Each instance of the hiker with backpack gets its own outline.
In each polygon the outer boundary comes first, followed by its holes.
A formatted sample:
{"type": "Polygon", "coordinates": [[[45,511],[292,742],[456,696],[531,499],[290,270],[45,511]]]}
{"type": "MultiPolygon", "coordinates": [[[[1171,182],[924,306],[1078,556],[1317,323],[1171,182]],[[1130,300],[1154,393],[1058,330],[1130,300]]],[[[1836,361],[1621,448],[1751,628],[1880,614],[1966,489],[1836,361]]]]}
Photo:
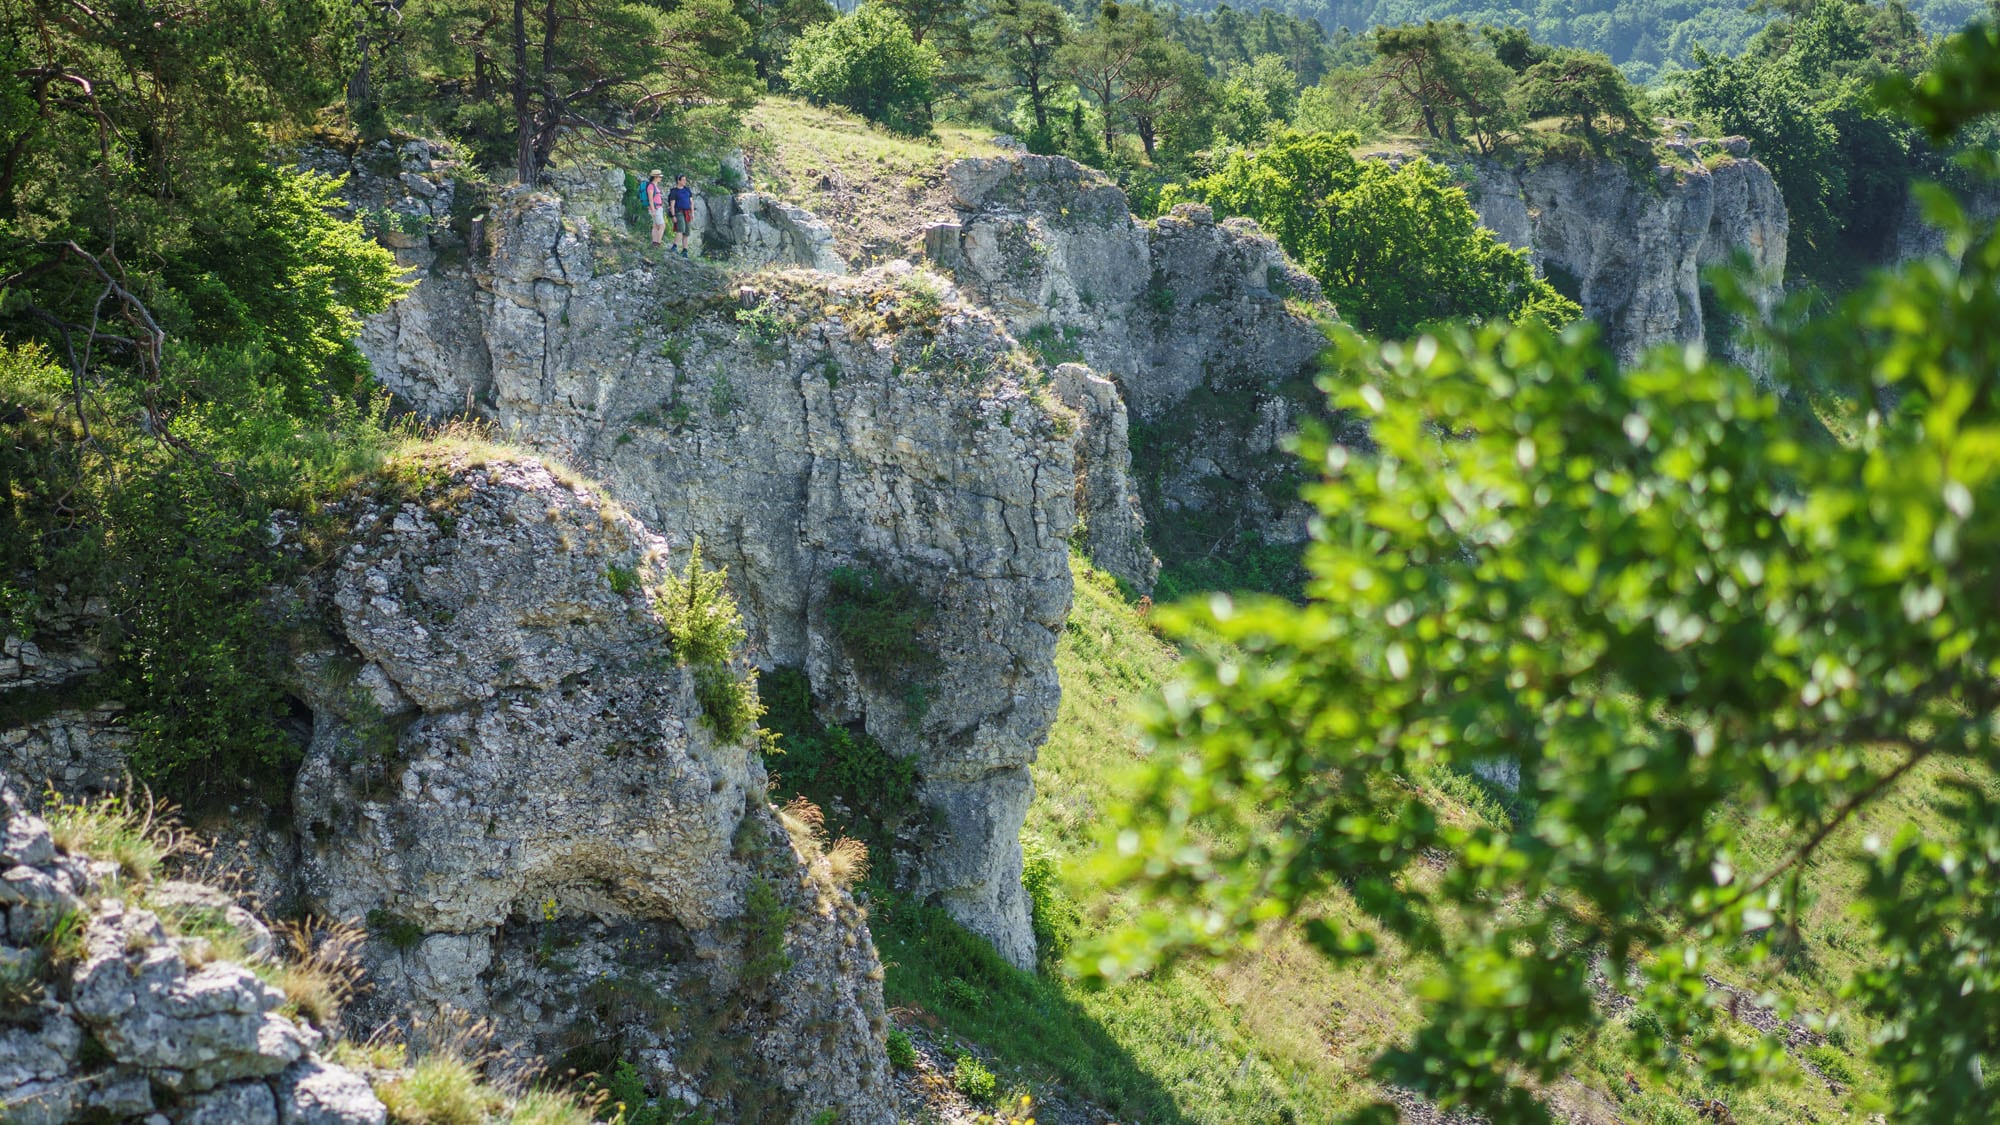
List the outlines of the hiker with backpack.
{"type": "Polygon", "coordinates": [[[666,201],[663,189],[663,171],[654,168],[642,190],[646,208],[652,223],[651,243],[656,246],[662,245],[666,222],[666,201]]]}
{"type": "Polygon", "coordinates": [[[686,174],[682,173],[677,176],[674,187],[667,193],[668,203],[673,213],[678,249],[683,259],[689,256],[688,244],[693,220],[693,194],[686,174]]]}

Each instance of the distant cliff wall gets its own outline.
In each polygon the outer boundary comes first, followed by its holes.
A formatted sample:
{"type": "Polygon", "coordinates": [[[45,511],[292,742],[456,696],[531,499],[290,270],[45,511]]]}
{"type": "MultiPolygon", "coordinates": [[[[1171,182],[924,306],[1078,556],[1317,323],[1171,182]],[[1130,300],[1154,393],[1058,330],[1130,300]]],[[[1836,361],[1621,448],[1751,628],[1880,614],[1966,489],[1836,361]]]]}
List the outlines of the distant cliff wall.
{"type": "Polygon", "coordinates": [[[1727,325],[1717,323],[1714,302],[1705,297],[1702,270],[1745,258],[1753,295],[1767,308],[1782,291],[1789,218],[1775,182],[1739,137],[1716,142],[1677,142],[1666,147],[1673,160],[1641,173],[1610,158],[1550,159],[1522,167],[1486,161],[1471,166],[1471,195],[1483,223],[1510,244],[1529,251],[1540,268],[1602,327],[1605,342],[1624,363],[1659,344],[1705,342],[1716,352],[1755,364],[1755,357],[1741,352],[1727,325]]]}

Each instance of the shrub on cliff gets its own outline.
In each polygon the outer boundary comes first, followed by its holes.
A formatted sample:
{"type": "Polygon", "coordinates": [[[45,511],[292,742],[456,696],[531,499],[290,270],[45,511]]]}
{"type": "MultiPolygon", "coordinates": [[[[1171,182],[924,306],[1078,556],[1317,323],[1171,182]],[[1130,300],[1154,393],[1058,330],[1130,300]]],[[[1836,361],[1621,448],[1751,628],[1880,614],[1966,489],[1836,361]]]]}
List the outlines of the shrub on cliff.
{"type": "Polygon", "coordinates": [[[703,567],[699,540],[692,547],[685,571],[668,575],[655,604],[665,622],[672,654],[678,663],[691,670],[704,718],[721,739],[732,742],[749,734],[764,711],[756,696],[756,672],[753,667],[739,672],[735,666],[737,651],[747,637],[734,601],[726,588],[727,568],[709,570],[703,567]]]}
{"type": "Polygon", "coordinates": [[[1190,199],[1208,203],[1220,214],[1253,217],[1322,283],[1327,297],[1349,323],[1383,336],[1407,336],[1423,324],[1455,317],[1479,322],[1503,319],[1534,320],[1558,327],[1581,315],[1581,309],[1536,275],[1526,255],[1505,245],[1483,228],[1466,197],[1443,168],[1418,158],[1394,167],[1385,161],[1355,159],[1355,135],[1307,134],[1283,130],[1262,148],[1233,152],[1214,174],[1165,189],[1164,204],[1190,199]]]}

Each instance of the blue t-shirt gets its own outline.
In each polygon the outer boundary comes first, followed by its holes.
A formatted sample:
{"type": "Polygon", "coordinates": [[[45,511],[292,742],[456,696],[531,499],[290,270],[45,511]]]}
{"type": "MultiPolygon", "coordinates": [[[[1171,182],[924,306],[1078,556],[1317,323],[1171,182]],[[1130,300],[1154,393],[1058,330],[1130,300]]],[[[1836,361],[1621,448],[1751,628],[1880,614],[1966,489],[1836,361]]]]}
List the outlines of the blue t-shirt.
{"type": "Polygon", "coordinates": [[[668,195],[669,204],[674,209],[680,211],[692,211],[692,188],[677,186],[669,190],[668,195]]]}

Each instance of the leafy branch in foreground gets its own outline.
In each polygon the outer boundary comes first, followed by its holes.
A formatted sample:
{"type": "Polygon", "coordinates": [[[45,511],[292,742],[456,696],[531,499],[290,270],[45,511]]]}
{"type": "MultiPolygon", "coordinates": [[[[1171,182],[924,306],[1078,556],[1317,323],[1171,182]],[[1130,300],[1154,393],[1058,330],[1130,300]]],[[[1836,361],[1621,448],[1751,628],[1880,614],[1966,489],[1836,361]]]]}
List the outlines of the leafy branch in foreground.
{"type": "MultiPolygon", "coordinates": [[[[1931,195],[1954,252],[1874,279],[1824,321],[1776,331],[1775,376],[1865,411],[1846,441],[1834,442],[1743,372],[1688,351],[1662,351],[1621,372],[1585,327],[1458,328],[1402,345],[1340,335],[1327,388],[1336,406],[1367,417],[1377,449],[1364,455],[1308,435],[1300,451],[1320,472],[1308,605],[1219,597],[1159,614],[1169,627],[1230,642],[1194,654],[1150,723],[1161,752],[1111,860],[1152,902],[1125,933],[1079,952],[1086,970],[1115,978],[1190,952],[1223,955],[1269,919],[1296,916],[1337,883],[1373,920],[1367,928],[1307,922],[1306,937],[1331,958],[1372,956],[1380,933],[1436,958],[1421,1026],[1375,1064],[1380,1078],[1507,1123],[1549,1118],[1533,1090],[1560,1079],[1608,1019],[1591,977],[1635,995],[1657,1072],[1695,1061],[1714,1083],[1769,1075],[1783,1046],[1706,1017],[1716,999],[1704,975],[1732,964],[1753,973],[1796,932],[1800,867],[1928,762],[1993,769],[2000,683],[2000,232],[1931,195]],[[1404,778],[1519,766],[1512,822],[1447,821],[1404,778]]],[[[1844,853],[1865,875],[1857,899],[1875,955],[1844,987],[1871,1016],[1896,1120],[1964,1121],[1988,1112],[1980,1068],[2000,1054],[2000,803],[1968,783],[1953,814],[1844,853]]],[[[1995,99],[1937,110],[1965,120],[1995,99]]],[[[1947,78],[1918,90],[1991,88],[1947,78]]],[[[1944,58],[1981,66],[1979,51],[1944,58]]]]}

